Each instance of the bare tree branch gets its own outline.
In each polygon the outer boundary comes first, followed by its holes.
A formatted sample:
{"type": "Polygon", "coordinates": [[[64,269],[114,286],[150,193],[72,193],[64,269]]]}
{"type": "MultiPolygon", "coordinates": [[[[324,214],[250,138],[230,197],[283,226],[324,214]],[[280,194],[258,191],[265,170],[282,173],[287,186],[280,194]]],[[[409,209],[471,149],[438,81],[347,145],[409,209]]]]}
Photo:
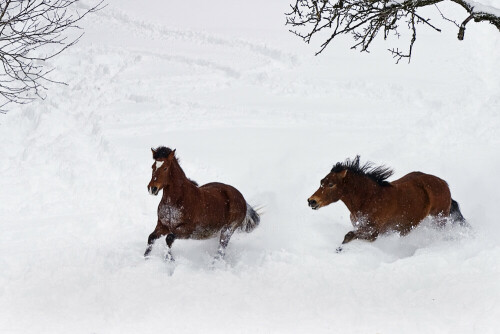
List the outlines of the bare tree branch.
{"type": "Polygon", "coordinates": [[[472,14],[467,18],[466,18],[460,26],[458,36],[459,41],[464,39],[465,29],[466,24],[472,19],[473,19],[473,15],[472,14]]]}
{"type": "Polygon", "coordinates": [[[82,29],[76,24],[87,15],[103,8],[103,0],[94,6],[79,13],[75,8],[79,0],[8,0],[0,4],[0,112],[5,113],[4,107],[10,103],[25,104],[37,98],[44,98],[43,92],[47,89],[45,85],[49,82],[61,83],[50,78],[51,69],[47,69],[45,62],[77,43],[83,34],[72,37],[68,37],[69,30],[77,30],[82,29]]]}
{"type": "Polygon", "coordinates": [[[318,35],[322,32],[328,32],[329,35],[325,39],[316,55],[320,54],[336,37],[342,34],[351,34],[355,42],[351,48],[367,52],[371,44],[381,31],[385,40],[390,35],[401,36],[401,29],[408,30],[412,33],[407,52],[395,48],[389,50],[398,62],[403,58],[410,60],[416,38],[416,31],[419,24],[425,25],[439,32],[442,30],[429,20],[416,12],[421,8],[435,5],[443,20],[452,22],[459,27],[458,39],[463,41],[466,24],[471,20],[478,22],[484,21],[494,25],[500,30],[500,17],[488,12],[477,10],[466,0],[449,0],[461,6],[469,13],[469,17],[459,26],[456,22],[447,18],[442,13],[436,5],[446,0],[295,0],[294,4],[290,6],[292,12],[286,13],[286,24],[291,26],[290,31],[303,39],[306,43],[310,43],[313,36],[318,35]]]}

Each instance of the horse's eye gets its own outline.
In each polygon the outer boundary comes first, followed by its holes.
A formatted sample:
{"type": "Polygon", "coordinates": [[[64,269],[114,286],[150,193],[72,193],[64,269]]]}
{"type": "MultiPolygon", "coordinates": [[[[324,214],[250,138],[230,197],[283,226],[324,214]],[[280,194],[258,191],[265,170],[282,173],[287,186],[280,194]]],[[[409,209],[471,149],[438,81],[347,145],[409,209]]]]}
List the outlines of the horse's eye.
{"type": "Polygon", "coordinates": [[[329,183],[328,185],[330,188],[334,186],[334,184],[333,183],[329,183]]]}

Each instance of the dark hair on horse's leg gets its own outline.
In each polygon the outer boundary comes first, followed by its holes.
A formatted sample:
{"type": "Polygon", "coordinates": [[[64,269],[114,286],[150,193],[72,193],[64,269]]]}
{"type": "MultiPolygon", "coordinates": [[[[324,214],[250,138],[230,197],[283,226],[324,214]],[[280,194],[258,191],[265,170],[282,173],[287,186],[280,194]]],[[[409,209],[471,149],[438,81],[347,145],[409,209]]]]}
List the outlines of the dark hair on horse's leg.
{"type": "Polygon", "coordinates": [[[166,242],[168,247],[167,255],[166,256],[166,260],[169,262],[173,262],[174,260],[174,259],[171,253],[171,249],[172,245],[176,238],[175,234],[171,233],[169,233],[166,238],[166,242]]]}
{"type": "Polygon", "coordinates": [[[466,220],[463,216],[460,210],[458,202],[452,199],[451,203],[450,214],[450,219],[451,217],[453,223],[458,223],[462,226],[470,227],[469,223],[466,220]]]}
{"type": "Polygon", "coordinates": [[[152,249],[154,243],[161,235],[157,233],[157,231],[156,229],[149,235],[148,240],[148,245],[144,254],[144,257],[148,257],[152,249]]]}

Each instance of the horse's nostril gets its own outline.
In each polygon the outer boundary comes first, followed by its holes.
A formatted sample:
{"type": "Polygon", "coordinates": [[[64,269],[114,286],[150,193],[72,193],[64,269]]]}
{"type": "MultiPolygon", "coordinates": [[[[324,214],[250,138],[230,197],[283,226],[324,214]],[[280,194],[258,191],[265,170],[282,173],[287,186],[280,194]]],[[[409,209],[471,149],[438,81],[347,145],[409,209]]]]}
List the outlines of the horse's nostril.
{"type": "Polygon", "coordinates": [[[156,193],[158,189],[157,187],[153,187],[152,190],[153,193],[156,193]]]}
{"type": "Polygon", "coordinates": [[[313,199],[308,199],[309,206],[310,206],[312,207],[317,205],[317,202],[313,199]]]}

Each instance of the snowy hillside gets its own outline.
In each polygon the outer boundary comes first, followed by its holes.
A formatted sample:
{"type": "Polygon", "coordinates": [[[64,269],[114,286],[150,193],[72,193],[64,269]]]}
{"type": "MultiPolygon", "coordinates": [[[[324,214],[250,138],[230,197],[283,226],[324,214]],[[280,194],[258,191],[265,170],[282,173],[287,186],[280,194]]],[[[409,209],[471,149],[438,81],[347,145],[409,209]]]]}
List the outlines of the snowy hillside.
{"type": "MultiPolygon", "coordinates": [[[[313,57],[319,44],[305,45],[284,26],[288,1],[152,1],[108,0],[107,8],[85,19],[85,35],[77,45],[52,60],[56,78],[70,85],[51,85],[46,100],[14,108],[0,120],[0,333],[497,333],[500,319],[500,224],[498,219],[500,148],[500,34],[493,25],[469,23],[465,41],[456,40],[457,28],[442,22],[443,33],[420,29],[411,64],[395,65],[381,40],[368,55],[349,50],[350,38],[336,40],[321,56],[313,57]],[[334,252],[351,227],[348,210],[340,202],[318,211],[310,210],[306,201],[335,162],[356,156],[395,168],[393,180],[417,169],[445,178],[474,232],[456,228],[439,230],[426,222],[407,236],[387,235],[372,243],[353,241],[341,255],[334,252]],[[251,204],[265,207],[260,227],[250,234],[234,234],[227,250],[226,265],[216,269],[209,268],[219,240],[179,240],[174,243],[175,269],[164,263],[165,240],[158,241],[148,262],[143,257],[148,235],[156,225],[156,208],[161,197],[151,197],[145,189],[151,177],[151,148],[161,145],[176,148],[186,175],[201,184],[217,180],[237,187],[251,204]]],[[[448,10],[466,15],[452,6],[448,10]]]]}

